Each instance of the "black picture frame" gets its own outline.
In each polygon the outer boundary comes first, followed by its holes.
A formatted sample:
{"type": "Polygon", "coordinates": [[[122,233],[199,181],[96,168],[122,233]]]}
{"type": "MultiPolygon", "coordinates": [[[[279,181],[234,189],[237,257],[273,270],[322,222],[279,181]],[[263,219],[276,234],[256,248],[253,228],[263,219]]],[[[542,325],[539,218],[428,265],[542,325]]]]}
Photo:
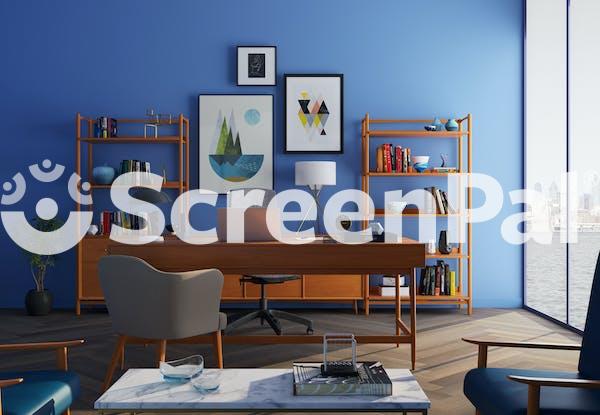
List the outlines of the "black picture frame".
{"type": "Polygon", "coordinates": [[[285,136],[284,153],[295,154],[309,154],[313,153],[326,154],[342,154],[344,151],[344,75],[340,73],[326,74],[308,74],[286,73],[284,76],[284,124],[285,136]],[[340,141],[339,150],[290,150],[288,147],[288,139],[289,141],[288,130],[287,104],[288,96],[288,80],[291,78],[338,78],[340,83],[340,124],[339,128],[340,134],[340,141]]]}
{"type": "MultiPolygon", "coordinates": [[[[277,46],[271,45],[238,45],[236,48],[236,74],[237,86],[241,86],[245,87],[250,86],[277,86],[277,46]],[[244,49],[273,49],[273,79],[272,83],[259,83],[241,82],[240,77],[240,52],[244,49]]],[[[261,77],[253,77],[248,75],[248,80],[255,80],[264,79],[261,77]]],[[[268,71],[266,67],[266,53],[265,55],[265,77],[268,71]]],[[[249,69],[247,64],[245,68],[249,69]]],[[[252,54],[248,51],[248,55],[252,54]]]]}
{"type": "MultiPolygon", "coordinates": [[[[200,98],[203,96],[267,96],[271,97],[272,109],[272,143],[271,147],[272,159],[272,174],[271,176],[272,190],[275,190],[276,186],[275,180],[276,162],[276,153],[275,149],[276,141],[276,122],[275,118],[276,98],[274,94],[262,93],[241,93],[243,94],[211,92],[209,93],[202,93],[198,94],[197,99],[198,130],[198,148],[197,152],[198,158],[198,170],[197,174],[198,180],[198,188],[201,188],[200,169],[200,164],[203,160],[200,160],[200,124],[202,121],[200,118],[200,98]]],[[[222,195],[227,193],[218,193],[222,195]]]]}

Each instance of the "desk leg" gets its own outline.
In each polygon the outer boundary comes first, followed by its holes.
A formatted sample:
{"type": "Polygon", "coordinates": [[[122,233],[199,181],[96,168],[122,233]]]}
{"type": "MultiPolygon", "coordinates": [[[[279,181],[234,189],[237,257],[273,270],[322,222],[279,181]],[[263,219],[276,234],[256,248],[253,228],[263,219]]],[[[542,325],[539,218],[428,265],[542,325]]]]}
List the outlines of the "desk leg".
{"type": "Polygon", "coordinates": [[[416,302],[417,304],[416,295],[416,290],[417,270],[413,268],[410,289],[410,308],[411,330],[411,352],[412,370],[416,370],[416,302]]]}
{"type": "Polygon", "coordinates": [[[369,315],[370,301],[369,299],[370,291],[369,274],[367,274],[362,276],[363,280],[364,302],[364,313],[365,315],[369,315]]]}
{"type": "MultiPolygon", "coordinates": [[[[396,336],[400,336],[401,312],[401,307],[400,288],[399,283],[400,285],[400,279],[398,273],[395,276],[395,293],[396,297],[395,306],[395,320],[396,318],[395,326],[395,330],[396,336]]],[[[396,343],[396,347],[400,347],[400,343],[396,343]]]]}

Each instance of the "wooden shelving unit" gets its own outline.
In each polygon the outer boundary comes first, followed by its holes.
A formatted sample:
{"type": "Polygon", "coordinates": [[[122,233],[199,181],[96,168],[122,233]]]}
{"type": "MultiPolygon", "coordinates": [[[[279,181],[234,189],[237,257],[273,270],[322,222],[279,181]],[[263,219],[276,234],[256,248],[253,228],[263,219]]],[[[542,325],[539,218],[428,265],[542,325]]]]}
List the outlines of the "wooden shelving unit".
{"type": "MultiPolygon", "coordinates": [[[[90,193],[96,190],[105,191],[110,189],[112,185],[94,184],[92,178],[92,170],[94,166],[94,149],[96,145],[154,145],[159,144],[177,146],[177,154],[178,176],[177,180],[165,182],[161,188],[177,190],[180,195],[189,189],[189,149],[190,131],[189,119],[181,114],[174,118],[157,120],[128,118],[117,119],[117,124],[126,131],[130,129],[126,124],[139,124],[141,130],[144,124],[155,124],[161,126],[169,126],[170,134],[176,130],[176,135],[166,135],[157,137],[129,136],[122,136],[111,138],[94,138],[94,129],[95,117],[85,117],[77,112],[76,117],[76,173],[85,181],[90,182],[90,193]],[[86,165],[82,171],[82,163],[86,165]],[[87,160],[82,162],[84,156],[87,160]]],[[[77,246],[76,291],[76,314],[80,314],[82,304],[101,304],[104,300],[99,284],[97,273],[97,261],[105,254],[108,243],[113,243],[107,235],[85,236],[77,246]]],[[[83,207],[78,198],[75,210],[80,211],[83,207]]],[[[93,205],[88,205],[87,210],[94,210],[93,205]]],[[[142,153],[138,158],[144,158],[142,153]]]]}
{"type": "MultiPolygon", "coordinates": [[[[371,180],[381,177],[441,178],[448,177],[449,173],[440,173],[428,171],[423,173],[413,172],[375,172],[371,167],[371,139],[380,142],[379,138],[384,138],[396,140],[407,139],[452,139],[456,141],[457,151],[457,167],[459,173],[472,173],[472,116],[469,114],[457,121],[459,125],[458,131],[446,131],[432,132],[414,129],[415,124],[422,126],[431,123],[431,119],[372,119],[367,113],[361,125],[362,165],[362,191],[369,193],[371,180]],[[376,128],[383,124],[394,126],[388,129],[376,128]],[[401,127],[410,125],[413,129],[401,127]]],[[[467,219],[466,228],[466,242],[458,245],[450,254],[426,254],[426,260],[444,259],[455,263],[458,281],[457,294],[452,296],[445,295],[435,296],[417,295],[417,304],[438,304],[466,306],[468,314],[472,314],[472,224],[467,219]]],[[[365,286],[364,295],[365,314],[369,314],[370,302],[396,302],[397,298],[383,296],[371,295],[369,288],[369,274],[364,277],[365,286]]],[[[424,215],[448,220],[452,218],[461,221],[467,218],[461,212],[465,209],[458,205],[458,213],[450,214],[429,213],[424,215]]],[[[408,207],[403,212],[401,216],[407,219],[413,219],[421,216],[416,209],[408,207]]],[[[469,185],[467,192],[466,208],[470,210],[472,206],[472,191],[469,185]]],[[[375,208],[374,217],[381,217],[385,215],[384,208],[375,208]]],[[[412,270],[412,278],[417,278],[417,270],[412,270]]],[[[407,301],[408,297],[400,297],[400,301],[407,301]]],[[[458,228],[461,229],[463,223],[459,223],[458,228]]],[[[363,225],[368,226],[366,220],[363,225]]],[[[440,120],[444,123],[448,120],[440,120]]],[[[424,182],[423,187],[428,186],[424,182]]]]}

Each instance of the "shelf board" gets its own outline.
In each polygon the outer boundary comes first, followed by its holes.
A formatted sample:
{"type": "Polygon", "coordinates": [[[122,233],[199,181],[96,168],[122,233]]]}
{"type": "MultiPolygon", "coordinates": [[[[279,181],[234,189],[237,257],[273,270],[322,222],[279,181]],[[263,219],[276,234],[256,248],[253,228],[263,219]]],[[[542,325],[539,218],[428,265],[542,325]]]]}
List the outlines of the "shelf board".
{"type": "MultiPolygon", "coordinates": [[[[405,208],[401,214],[397,213],[390,213],[387,215],[392,216],[415,217],[424,216],[429,217],[427,216],[444,217],[457,217],[461,215],[458,213],[445,214],[435,213],[423,213],[419,214],[418,209],[414,208],[405,208]]],[[[374,216],[379,217],[385,216],[385,209],[376,208],[375,211],[374,216]]]]}
{"type": "MultiPolygon", "coordinates": [[[[179,182],[177,181],[169,181],[167,182],[162,184],[162,188],[171,189],[178,189],[179,187],[179,182]]],[[[110,189],[112,186],[112,184],[98,184],[90,183],[91,187],[91,189],[110,189]]],[[[183,186],[185,190],[187,187],[186,183],[184,181],[183,186]]],[[[140,186],[131,186],[134,187],[142,187],[140,186]]]]}
{"type": "MultiPolygon", "coordinates": [[[[171,143],[179,143],[179,136],[161,136],[156,138],[152,137],[145,138],[147,137],[129,136],[131,137],[123,137],[101,138],[80,138],[79,141],[92,144],[139,144],[137,143],[146,144],[171,143]]],[[[184,137],[183,143],[186,144],[186,140],[184,137]]]]}
{"type": "Polygon", "coordinates": [[[417,138],[458,138],[467,135],[468,131],[465,130],[461,131],[437,131],[415,130],[370,130],[365,133],[372,137],[395,137],[400,138],[404,137],[417,138]]]}
{"type": "Polygon", "coordinates": [[[428,171],[420,173],[416,172],[375,172],[371,171],[366,174],[368,176],[380,177],[393,176],[417,177],[445,177],[451,174],[456,174],[454,173],[445,173],[428,171]]]}
{"type": "Polygon", "coordinates": [[[426,254],[426,259],[461,259],[468,258],[468,255],[464,253],[459,253],[457,248],[453,248],[452,252],[449,254],[443,254],[438,251],[436,254],[426,254]]]}
{"type": "MultiPolygon", "coordinates": [[[[416,297],[417,302],[429,302],[436,303],[434,302],[455,301],[461,301],[468,300],[470,297],[462,295],[459,291],[455,296],[446,295],[433,296],[431,295],[422,295],[418,294],[416,297]]],[[[369,301],[395,301],[397,297],[393,296],[389,296],[369,295],[369,301]]],[[[401,301],[408,301],[410,298],[407,296],[401,296],[401,301]]]]}

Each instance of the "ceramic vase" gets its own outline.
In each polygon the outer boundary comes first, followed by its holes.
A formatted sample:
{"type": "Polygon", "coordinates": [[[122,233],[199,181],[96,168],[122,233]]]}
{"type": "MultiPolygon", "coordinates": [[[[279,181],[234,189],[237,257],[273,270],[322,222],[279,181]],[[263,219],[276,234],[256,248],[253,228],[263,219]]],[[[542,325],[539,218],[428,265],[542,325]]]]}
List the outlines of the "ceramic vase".
{"type": "Polygon", "coordinates": [[[445,127],[447,131],[457,131],[459,128],[459,126],[456,120],[452,118],[446,122],[445,127]]]}
{"type": "Polygon", "coordinates": [[[106,165],[100,166],[94,168],[92,173],[93,177],[95,183],[104,185],[111,184],[115,177],[116,172],[114,168],[106,165]]]}

